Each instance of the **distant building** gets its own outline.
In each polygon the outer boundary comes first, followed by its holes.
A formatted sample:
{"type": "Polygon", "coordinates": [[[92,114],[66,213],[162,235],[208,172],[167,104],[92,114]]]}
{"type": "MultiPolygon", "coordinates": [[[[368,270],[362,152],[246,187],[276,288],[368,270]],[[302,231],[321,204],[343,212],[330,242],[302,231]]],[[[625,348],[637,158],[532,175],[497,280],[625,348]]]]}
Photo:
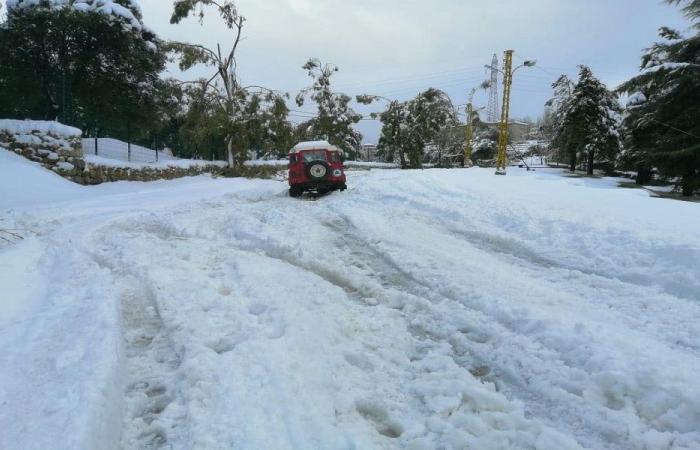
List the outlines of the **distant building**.
{"type": "MultiPolygon", "coordinates": [[[[508,130],[510,142],[518,142],[527,140],[533,126],[532,124],[511,119],[509,122],[508,130]]],[[[499,124],[498,122],[493,123],[485,122],[481,122],[486,126],[491,129],[498,130],[499,124]]]]}
{"type": "Polygon", "coordinates": [[[377,162],[378,158],[376,154],[377,150],[377,144],[363,144],[360,151],[358,155],[358,159],[364,161],[373,162],[377,162]]]}

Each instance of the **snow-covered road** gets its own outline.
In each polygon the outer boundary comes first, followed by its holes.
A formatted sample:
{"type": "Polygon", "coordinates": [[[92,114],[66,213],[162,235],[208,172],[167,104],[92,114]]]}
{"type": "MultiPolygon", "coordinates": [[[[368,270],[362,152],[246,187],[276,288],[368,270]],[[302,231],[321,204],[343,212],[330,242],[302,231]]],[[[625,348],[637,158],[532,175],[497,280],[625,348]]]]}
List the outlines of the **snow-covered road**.
{"type": "Polygon", "coordinates": [[[4,154],[0,168],[14,165],[15,183],[0,181],[4,193],[23,177],[33,188],[16,189],[0,201],[1,227],[23,230],[28,239],[0,248],[0,302],[0,448],[347,449],[394,448],[425,449],[700,449],[700,205],[652,198],[645,191],[614,188],[614,181],[566,178],[559,172],[513,170],[508,177],[495,177],[487,169],[353,172],[349,191],[308,202],[289,199],[284,184],[274,181],[218,180],[202,177],[158,183],[120,183],[89,188],[76,187],[4,154]]]}

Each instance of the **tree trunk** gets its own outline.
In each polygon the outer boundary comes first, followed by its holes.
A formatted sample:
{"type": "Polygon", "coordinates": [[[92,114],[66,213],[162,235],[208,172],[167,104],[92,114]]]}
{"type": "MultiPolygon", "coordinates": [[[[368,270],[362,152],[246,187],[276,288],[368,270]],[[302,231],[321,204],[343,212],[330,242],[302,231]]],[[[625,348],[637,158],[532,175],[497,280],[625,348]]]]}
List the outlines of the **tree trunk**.
{"type": "Polygon", "coordinates": [[[233,138],[234,137],[231,136],[227,137],[227,143],[226,141],[227,147],[228,167],[233,169],[234,165],[234,155],[233,142],[233,138]]]}
{"type": "Polygon", "coordinates": [[[687,197],[691,196],[700,184],[699,180],[700,176],[696,175],[694,172],[689,174],[682,176],[681,186],[682,190],[682,195],[687,197]]]}
{"type": "Polygon", "coordinates": [[[595,151],[591,149],[591,150],[588,151],[587,166],[587,175],[593,175],[595,151]]]}
{"type": "Polygon", "coordinates": [[[569,155],[569,160],[570,172],[575,172],[576,168],[576,164],[577,160],[576,155],[576,151],[571,151],[569,155]]]}
{"type": "Polygon", "coordinates": [[[406,169],[407,167],[407,165],[404,151],[401,147],[399,150],[399,154],[401,167],[402,169],[406,169]]]}
{"type": "Polygon", "coordinates": [[[652,173],[650,168],[643,166],[638,166],[637,171],[636,184],[641,185],[648,183],[652,178],[652,173]]]}

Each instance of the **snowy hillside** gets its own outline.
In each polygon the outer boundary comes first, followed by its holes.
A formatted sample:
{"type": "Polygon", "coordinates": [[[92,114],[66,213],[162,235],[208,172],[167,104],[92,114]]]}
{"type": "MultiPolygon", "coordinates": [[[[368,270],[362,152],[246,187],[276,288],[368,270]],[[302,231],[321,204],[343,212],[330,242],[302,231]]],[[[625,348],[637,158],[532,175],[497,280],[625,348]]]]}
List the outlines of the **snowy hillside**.
{"type": "Polygon", "coordinates": [[[349,191],[312,201],[288,198],[285,184],[270,180],[214,179],[205,176],[171,181],[78,187],[7,152],[0,152],[0,192],[0,228],[19,230],[26,239],[0,246],[0,343],[0,449],[174,448],[301,449],[693,449],[700,449],[700,344],[700,204],[652,198],[644,190],[616,189],[614,180],[565,178],[560,172],[512,170],[508,177],[495,177],[490,169],[349,172],[349,191]]]}

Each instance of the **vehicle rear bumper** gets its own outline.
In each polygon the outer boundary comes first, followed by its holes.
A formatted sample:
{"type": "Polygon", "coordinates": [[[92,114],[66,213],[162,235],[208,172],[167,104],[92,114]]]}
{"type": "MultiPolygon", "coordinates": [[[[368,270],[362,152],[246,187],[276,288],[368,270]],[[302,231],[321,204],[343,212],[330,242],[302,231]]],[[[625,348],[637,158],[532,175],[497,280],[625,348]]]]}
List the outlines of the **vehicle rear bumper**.
{"type": "Polygon", "coordinates": [[[290,181],[290,186],[295,187],[298,189],[309,190],[325,189],[326,190],[343,190],[347,189],[346,180],[321,180],[319,181],[308,181],[300,183],[291,183],[290,181]]]}

